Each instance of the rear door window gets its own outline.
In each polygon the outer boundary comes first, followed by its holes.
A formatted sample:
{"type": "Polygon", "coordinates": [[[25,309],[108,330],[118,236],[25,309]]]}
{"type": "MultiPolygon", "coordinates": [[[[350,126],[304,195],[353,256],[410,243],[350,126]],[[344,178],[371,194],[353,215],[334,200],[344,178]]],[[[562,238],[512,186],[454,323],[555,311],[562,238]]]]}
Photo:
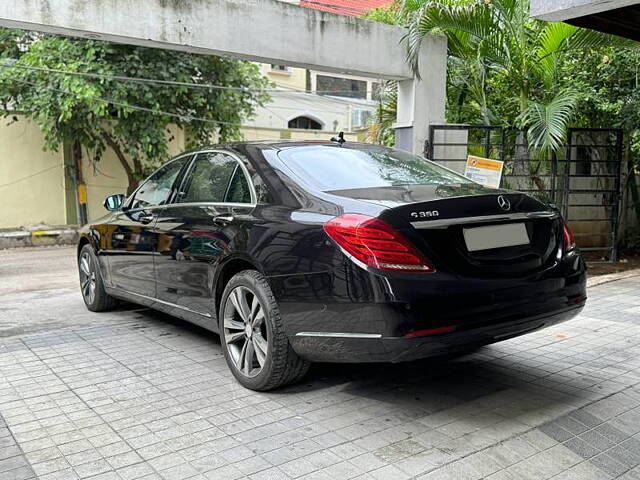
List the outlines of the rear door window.
{"type": "Polygon", "coordinates": [[[250,189],[245,175],[238,161],[230,155],[220,152],[206,152],[198,154],[181,190],[178,203],[223,203],[227,202],[240,203],[251,203],[250,189]]]}
{"type": "Polygon", "coordinates": [[[225,196],[225,202],[232,203],[251,203],[251,193],[246,176],[238,163],[233,174],[225,196]]]}

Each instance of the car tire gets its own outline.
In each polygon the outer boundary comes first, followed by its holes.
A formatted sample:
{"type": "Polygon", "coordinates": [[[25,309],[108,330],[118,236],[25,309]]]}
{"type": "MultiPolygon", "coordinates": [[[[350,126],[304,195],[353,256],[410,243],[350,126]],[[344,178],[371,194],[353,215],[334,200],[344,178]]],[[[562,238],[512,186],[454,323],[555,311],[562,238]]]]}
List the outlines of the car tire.
{"type": "Polygon", "coordinates": [[[278,307],[273,294],[264,276],[254,270],[246,270],[234,275],[225,287],[220,303],[219,322],[221,345],[227,365],[240,384],[251,390],[264,391],[271,390],[298,381],[304,377],[310,366],[309,362],[299,357],[290,345],[278,307]]]}
{"type": "Polygon", "coordinates": [[[110,311],[117,305],[118,301],[107,293],[104,288],[104,284],[97,258],[89,244],[85,244],[82,248],[78,257],[78,268],[79,272],[81,293],[86,306],[90,311],[97,312],[110,311]]]}

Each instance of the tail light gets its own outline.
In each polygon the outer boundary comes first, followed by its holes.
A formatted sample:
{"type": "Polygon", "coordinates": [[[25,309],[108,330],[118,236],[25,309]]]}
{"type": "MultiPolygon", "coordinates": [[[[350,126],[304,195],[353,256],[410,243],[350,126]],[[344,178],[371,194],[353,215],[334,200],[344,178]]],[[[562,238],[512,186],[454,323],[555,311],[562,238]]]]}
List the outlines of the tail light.
{"type": "Polygon", "coordinates": [[[567,223],[563,220],[563,236],[564,248],[565,252],[569,252],[575,249],[576,245],[574,237],[572,232],[567,223]]]}
{"type": "Polygon", "coordinates": [[[412,246],[404,236],[386,223],[378,219],[364,215],[356,214],[346,214],[331,220],[324,225],[325,232],[346,252],[365,265],[375,268],[388,271],[404,271],[433,272],[434,270],[429,261],[412,246]]]}

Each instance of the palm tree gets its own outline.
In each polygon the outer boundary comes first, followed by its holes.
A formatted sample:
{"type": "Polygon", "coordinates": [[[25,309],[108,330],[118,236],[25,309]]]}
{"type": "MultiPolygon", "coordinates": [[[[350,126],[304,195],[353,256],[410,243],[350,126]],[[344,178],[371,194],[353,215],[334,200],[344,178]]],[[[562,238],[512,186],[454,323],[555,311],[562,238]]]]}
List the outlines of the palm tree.
{"type": "Polygon", "coordinates": [[[368,126],[367,133],[367,140],[373,143],[392,146],[395,142],[395,132],[393,126],[396,122],[397,102],[397,82],[391,81],[387,81],[382,87],[379,92],[379,101],[375,116],[375,120],[368,126]]]}
{"type": "Polygon", "coordinates": [[[406,38],[408,60],[418,76],[418,58],[423,39],[430,34],[444,34],[447,38],[450,57],[462,63],[466,72],[462,77],[469,94],[479,106],[484,123],[491,123],[495,116],[487,98],[487,78],[500,77],[511,93],[518,126],[528,129],[530,145],[546,151],[559,149],[563,142],[566,130],[577,102],[576,96],[572,91],[558,88],[563,56],[571,50],[596,48],[626,43],[624,40],[561,23],[547,23],[531,19],[529,13],[529,0],[405,0],[403,14],[409,20],[406,38]]]}

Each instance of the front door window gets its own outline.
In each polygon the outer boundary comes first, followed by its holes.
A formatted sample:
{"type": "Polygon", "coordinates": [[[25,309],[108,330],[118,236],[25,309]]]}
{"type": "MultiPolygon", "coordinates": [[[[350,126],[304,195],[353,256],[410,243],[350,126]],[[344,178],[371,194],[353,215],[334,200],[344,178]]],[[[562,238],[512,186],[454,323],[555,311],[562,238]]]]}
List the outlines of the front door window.
{"type": "Polygon", "coordinates": [[[189,157],[183,157],[166,164],[162,167],[149,178],[145,182],[137,191],[129,207],[132,210],[145,208],[147,207],[161,205],[168,203],[173,187],[175,181],[184,165],[188,161],[189,157]]]}

